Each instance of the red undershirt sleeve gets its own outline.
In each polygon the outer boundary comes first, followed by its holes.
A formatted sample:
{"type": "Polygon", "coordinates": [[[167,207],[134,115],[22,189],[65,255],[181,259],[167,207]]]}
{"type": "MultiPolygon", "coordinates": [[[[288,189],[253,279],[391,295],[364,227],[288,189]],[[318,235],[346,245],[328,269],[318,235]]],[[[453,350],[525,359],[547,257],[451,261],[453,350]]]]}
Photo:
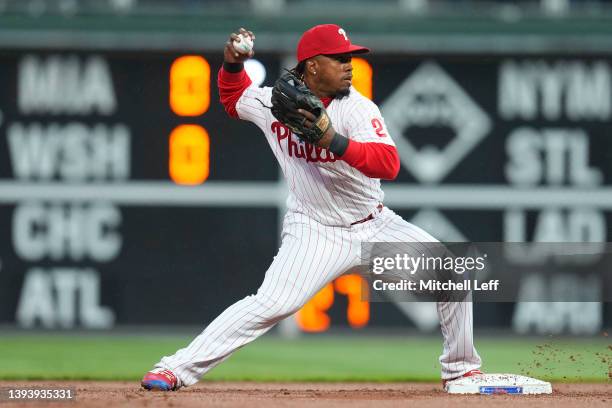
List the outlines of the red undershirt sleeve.
{"type": "Polygon", "coordinates": [[[358,142],[351,139],[345,152],[340,158],[348,164],[360,171],[368,177],[388,180],[392,180],[396,178],[399,172],[400,162],[396,147],[382,143],[370,142],[358,142]]]}
{"type": "Polygon", "coordinates": [[[253,83],[244,69],[235,73],[226,71],[223,67],[219,71],[217,80],[220,99],[227,113],[234,118],[239,118],[236,108],[237,103],[243,93],[243,92],[253,83]]]}

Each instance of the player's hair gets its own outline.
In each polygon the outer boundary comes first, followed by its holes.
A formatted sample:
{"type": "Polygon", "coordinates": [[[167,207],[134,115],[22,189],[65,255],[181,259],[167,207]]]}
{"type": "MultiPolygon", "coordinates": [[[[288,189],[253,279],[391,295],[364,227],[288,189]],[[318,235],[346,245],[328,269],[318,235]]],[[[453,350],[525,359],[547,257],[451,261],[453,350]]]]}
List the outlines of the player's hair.
{"type": "Polygon", "coordinates": [[[296,65],[291,71],[292,73],[303,81],[304,77],[304,73],[306,64],[306,61],[302,61],[296,65]]]}

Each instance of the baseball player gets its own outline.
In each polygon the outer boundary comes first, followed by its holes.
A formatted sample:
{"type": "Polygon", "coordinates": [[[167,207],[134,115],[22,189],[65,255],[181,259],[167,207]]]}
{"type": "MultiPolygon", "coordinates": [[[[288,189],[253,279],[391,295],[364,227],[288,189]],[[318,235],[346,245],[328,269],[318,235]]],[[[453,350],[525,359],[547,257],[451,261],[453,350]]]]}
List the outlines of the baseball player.
{"type": "MultiPolygon", "coordinates": [[[[292,74],[304,82],[304,91],[315,96],[310,102],[314,107],[311,111],[298,107],[291,98],[298,81],[292,81],[290,74],[280,86],[259,88],[253,85],[243,66],[244,61],[253,56],[253,50],[241,55],[232,44],[241,34],[255,38],[252,32],[243,29],[231,34],[224,50],[224,63],[218,74],[218,85],[221,102],[231,117],[253,122],[260,128],[281,167],[289,188],[288,209],[283,222],[282,243],[257,292],[233,304],[208,325],[189,345],[170,356],[163,357],[142,380],[143,388],[157,390],[174,390],[195,384],[203,375],[228,358],[237,350],[264,334],[280,321],[296,312],[324,286],[361,262],[361,242],[405,242],[421,245],[437,242],[435,238],[416,226],[407,222],[384,205],[380,179],[392,180],[397,176],[400,164],[395,145],[377,106],[352,87],[351,55],[369,52],[367,48],[352,43],[344,29],[332,24],[314,26],[303,34],[297,46],[297,65],[292,74]]],[[[437,306],[444,342],[440,359],[443,381],[480,373],[481,360],[473,344],[472,302],[439,302],[437,306]]]]}

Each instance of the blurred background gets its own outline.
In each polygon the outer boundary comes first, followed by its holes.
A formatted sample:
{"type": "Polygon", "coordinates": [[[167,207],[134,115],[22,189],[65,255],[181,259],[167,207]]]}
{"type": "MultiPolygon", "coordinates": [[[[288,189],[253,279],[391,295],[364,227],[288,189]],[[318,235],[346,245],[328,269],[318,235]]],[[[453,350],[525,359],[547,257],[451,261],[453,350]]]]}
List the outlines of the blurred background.
{"type": "MultiPolygon", "coordinates": [[[[612,215],[612,1],[566,0],[517,1],[353,0],[0,0],[0,334],[6,354],[15,353],[12,369],[0,370],[0,378],[44,378],[43,357],[27,366],[23,359],[61,335],[67,349],[92,333],[109,341],[142,333],[151,344],[143,364],[160,353],[153,342],[165,335],[185,335],[165,343],[168,353],[194,335],[227,306],[256,290],[278,247],[287,190],[276,161],[257,127],[228,118],[218,100],[216,78],[227,36],[242,26],[256,33],[255,55],[246,68],[257,84],[270,87],[283,69],[295,66],[294,48],[302,32],[319,23],[341,24],[353,42],[369,47],[373,53],[354,59],[354,86],[380,106],[403,162],[398,180],[384,184],[385,204],[445,242],[608,242],[612,215]]],[[[524,358],[541,341],[569,338],[569,348],[585,348],[580,341],[595,342],[586,378],[605,378],[611,362],[607,334],[612,322],[610,279],[590,279],[588,266],[572,271],[553,285],[564,299],[555,303],[520,302],[522,292],[534,289],[519,283],[515,303],[476,303],[474,325],[495,359],[506,339],[529,339],[524,358]]],[[[358,355],[360,336],[370,335],[376,349],[390,345],[379,336],[391,336],[406,353],[405,339],[414,335],[413,350],[439,349],[437,316],[433,304],[397,302],[371,303],[360,301],[361,277],[348,274],[328,286],[301,311],[276,327],[262,355],[275,355],[281,344],[299,344],[313,337],[334,352],[327,339],[354,339],[358,355]]],[[[550,281],[536,290],[552,291],[550,281]]],[[[510,362],[514,348],[504,346],[510,362]]],[[[81,375],[68,369],[62,376],[81,375]]],[[[313,378],[326,377],[315,369],[313,378]]],[[[109,366],[108,378],[117,378],[109,366]]]]}

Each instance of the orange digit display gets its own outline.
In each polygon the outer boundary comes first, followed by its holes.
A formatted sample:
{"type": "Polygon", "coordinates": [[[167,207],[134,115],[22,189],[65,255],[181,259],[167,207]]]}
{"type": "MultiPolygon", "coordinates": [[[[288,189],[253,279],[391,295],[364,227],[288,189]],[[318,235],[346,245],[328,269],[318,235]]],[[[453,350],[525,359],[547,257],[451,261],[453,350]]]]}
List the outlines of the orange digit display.
{"type": "Polygon", "coordinates": [[[203,57],[199,56],[190,55],[177,58],[173,63],[170,70],[170,84],[169,101],[172,111],[179,116],[195,116],[203,114],[208,110],[210,103],[210,65],[203,57]]]}
{"type": "Polygon", "coordinates": [[[308,332],[321,332],[327,330],[330,325],[330,317],[325,313],[332,305],[334,301],[334,291],[333,284],[330,283],[322,289],[305,305],[297,312],[296,317],[297,323],[301,330],[308,332]]]}
{"type": "Polygon", "coordinates": [[[334,302],[334,290],[348,298],[347,315],[347,319],[351,328],[362,328],[368,324],[370,317],[370,307],[368,299],[369,294],[367,292],[362,298],[362,290],[367,290],[364,280],[360,275],[355,274],[340,276],[334,282],[327,285],[320,291],[305,305],[297,312],[296,317],[297,323],[300,329],[307,332],[323,332],[329,328],[331,321],[326,311],[330,309],[334,302]]]}
{"type": "Polygon", "coordinates": [[[353,85],[361,94],[370,99],[372,99],[373,95],[373,91],[372,80],[373,71],[371,65],[365,59],[361,58],[352,58],[353,76],[353,85]]]}
{"type": "Polygon", "coordinates": [[[175,183],[183,185],[195,185],[203,183],[208,177],[209,173],[209,163],[210,141],[207,131],[202,127],[198,125],[180,125],[174,129],[170,135],[169,144],[169,173],[171,178],[175,183]]]}
{"type": "Polygon", "coordinates": [[[347,319],[351,327],[356,328],[362,328],[368,324],[370,316],[370,309],[369,302],[361,299],[368,298],[367,295],[362,298],[361,294],[363,289],[368,288],[364,284],[364,280],[360,275],[354,274],[342,276],[335,280],[335,288],[337,292],[348,297],[347,319]]]}

